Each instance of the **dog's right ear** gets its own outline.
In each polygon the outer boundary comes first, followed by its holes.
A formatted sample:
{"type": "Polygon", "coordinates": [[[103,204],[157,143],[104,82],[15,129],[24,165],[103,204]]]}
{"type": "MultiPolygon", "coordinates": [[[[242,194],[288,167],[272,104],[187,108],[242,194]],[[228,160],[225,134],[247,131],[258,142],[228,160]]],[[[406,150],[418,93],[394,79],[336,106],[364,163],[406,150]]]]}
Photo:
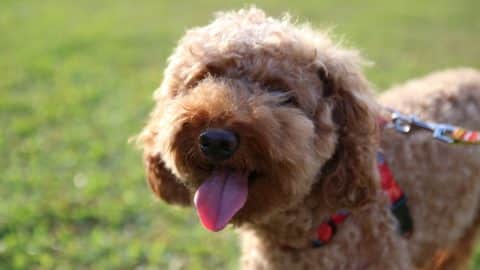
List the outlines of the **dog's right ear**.
{"type": "Polygon", "coordinates": [[[150,120],[139,135],[136,138],[136,143],[139,148],[143,149],[143,156],[147,179],[149,185],[152,191],[161,199],[168,203],[186,206],[191,205],[192,199],[189,191],[165,165],[160,154],[155,146],[156,140],[158,133],[155,131],[159,128],[155,124],[160,114],[160,110],[156,109],[150,115],[150,120]]]}
{"type": "Polygon", "coordinates": [[[190,192],[171,171],[169,168],[167,168],[158,148],[158,131],[160,128],[158,125],[159,120],[164,112],[165,105],[163,104],[164,98],[160,90],[158,88],[155,93],[159,95],[155,97],[157,103],[156,107],[150,114],[150,118],[145,126],[138,136],[135,139],[137,147],[143,150],[143,158],[148,184],[153,192],[161,199],[168,203],[186,206],[191,205],[192,200],[192,196],[190,192]]]}
{"type": "Polygon", "coordinates": [[[190,193],[185,186],[180,183],[179,181],[165,166],[159,155],[153,155],[146,153],[144,157],[145,161],[146,170],[148,183],[152,191],[160,198],[168,203],[172,204],[176,204],[184,206],[188,206],[191,205],[191,197],[190,193]]]}

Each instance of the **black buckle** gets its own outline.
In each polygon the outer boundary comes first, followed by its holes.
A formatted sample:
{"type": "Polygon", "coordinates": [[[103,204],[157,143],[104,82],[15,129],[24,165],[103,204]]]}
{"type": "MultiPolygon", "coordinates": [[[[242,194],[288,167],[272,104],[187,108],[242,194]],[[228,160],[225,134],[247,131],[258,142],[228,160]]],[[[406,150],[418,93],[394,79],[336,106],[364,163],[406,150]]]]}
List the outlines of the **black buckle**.
{"type": "Polygon", "coordinates": [[[407,237],[412,233],[413,229],[413,221],[411,216],[410,211],[407,205],[407,199],[405,195],[402,196],[402,197],[392,204],[394,205],[391,206],[391,210],[394,215],[397,219],[399,224],[398,229],[401,235],[407,237]]]}

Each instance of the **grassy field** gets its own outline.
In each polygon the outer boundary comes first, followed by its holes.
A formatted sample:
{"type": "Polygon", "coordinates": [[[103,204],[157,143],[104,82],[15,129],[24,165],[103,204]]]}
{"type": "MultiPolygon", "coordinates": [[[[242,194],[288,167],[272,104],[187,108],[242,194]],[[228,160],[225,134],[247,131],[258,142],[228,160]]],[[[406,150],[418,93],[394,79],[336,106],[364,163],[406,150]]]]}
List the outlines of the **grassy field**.
{"type": "MultiPolygon", "coordinates": [[[[0,269],[236,269],[239,251],[235,236],[231,229],[215,234],[204,231],[190,210],[168,207],[154,199],[145,183],[140,155],[132,146],[126,140],[140,130],[152,105],[151,93],[160,83],[165,60],[185,30],[193,26],[207,23],[215,10],[245,7],[244,1],[142,1],[45,1],[0,0],[0,13],[0,269]]],[[[301,20],[308,20],[320,28],[335,26],[334,32],[348,44],[361,49],[365,55],[377,64],[366,72],[378,89],[441,68],[466,65],[480,67],[480,0],[424,1],[409,0],[397,1],[281,1],[267,0],[256,4],[275,15],[290,11],[301,20]]],[[[476,254],[472,267],[480,269],[480,253],[476,254]]]]}

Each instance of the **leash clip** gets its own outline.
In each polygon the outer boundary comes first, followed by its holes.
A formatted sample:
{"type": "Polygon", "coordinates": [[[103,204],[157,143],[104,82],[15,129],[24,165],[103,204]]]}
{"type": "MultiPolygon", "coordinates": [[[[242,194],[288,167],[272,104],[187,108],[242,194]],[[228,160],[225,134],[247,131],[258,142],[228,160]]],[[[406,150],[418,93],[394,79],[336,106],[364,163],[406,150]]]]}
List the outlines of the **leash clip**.
{"type": "Polygon", "coordinates": [[[414,115],[406,115],[392,109],[388,109],[391,114],[391,120],[390,127],[393,127],[397,131],[401,133],[407,133],[411,132],[413,128],[418,128],[430,131],[432,132],[434,138],[440,141],[447,143],[454,143],[454,141],[451,137],[451,134],[455,131],[456,127],[446,124],[441,124],[423,121],[414,115]]]}
{"type": "Polygon", "coordinates": [[[446,124],[435,124],[435,128],[433,131],[433,137],[438,140],[441,141],[451,144],[455,142],[454,139],[451,138],[451,134],[453,133],[456,128],[454,126],[446,124]]]}

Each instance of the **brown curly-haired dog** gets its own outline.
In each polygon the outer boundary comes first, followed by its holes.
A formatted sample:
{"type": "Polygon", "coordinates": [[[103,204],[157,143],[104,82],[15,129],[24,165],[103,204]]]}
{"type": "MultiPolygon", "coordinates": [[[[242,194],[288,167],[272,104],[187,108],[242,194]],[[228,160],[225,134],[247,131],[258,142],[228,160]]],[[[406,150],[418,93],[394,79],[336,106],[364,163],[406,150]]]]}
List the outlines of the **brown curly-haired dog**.
{"type": "MultiPolygon", "coordinates": [[[[327,35],[313,31],[308,25],[296,26],[287,19],[278,20],[268,17],[260,10],[253,8],[236,12],[221,13],[210,25],[189,30],[169,60],[162,85],[154,94],[156,105],[147,124],[138,139],[143,148],[149,183],[153,191],[168,203],[183,205],[194,204],[201,221],[208,230],[219,231],[229,223],[238,227],[242,240],[242,269],[411,269],[415,267],[439,268],[464,262],[472,246],[480,195],[480,156],[480,147],[452,146],[436,142],[423,132],[407,136],[386,130],[380,141],[377,123],[379,108],[361,71],[362,60],[356,51],[345,49],[332,42],[327,35]],[[409,240],[398,234],[396,220],[390,211],[389,200],[380,187],[375,154],[381,142],[400,184],[408,195],[415,228],[409,240]],[[328,244],[318,248],[311,247],[311,241],[317,227],[341,208],[352,212],[328,244]]],[[[408,113],[415,113],[428,120],[444,121],[470,128],[480,128],[480,76],[478,72],[465,70],[438,74],[421,81],[414,81],[381,97],[386,104],[408,113]]]]}

